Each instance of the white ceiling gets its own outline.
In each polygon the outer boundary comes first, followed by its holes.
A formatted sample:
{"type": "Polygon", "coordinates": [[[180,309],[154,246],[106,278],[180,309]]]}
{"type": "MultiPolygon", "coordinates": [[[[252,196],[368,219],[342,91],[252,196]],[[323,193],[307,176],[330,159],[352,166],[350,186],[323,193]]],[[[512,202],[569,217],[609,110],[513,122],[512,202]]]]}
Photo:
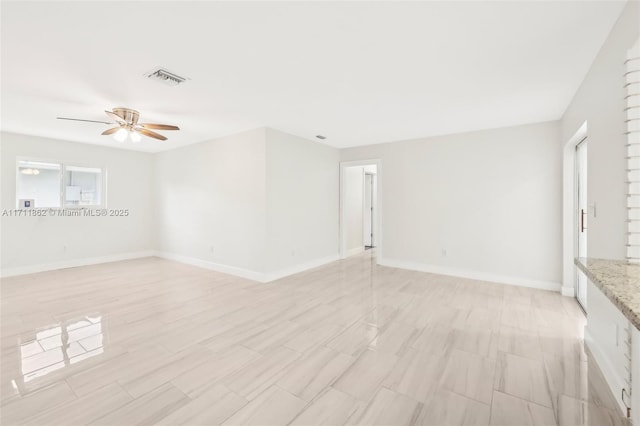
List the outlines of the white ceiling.
{"type": "Polygon", "coordinates": [[[148,151],[160,151],[265,125],[309,139],[320,133],[328,137],[323,143],[344,147],[559,119],[570,101],[625,4],[617,1],[397,2],[3,2],[1,19],[2,53],[1,76],[2,130],[6,131],[148,151]],[[57,116],[104,120],[103,110],[121,106],[139,109],[143,121],[180,125],[181,132],[163,132],[170,140],[120,144],[101,134],[106,125],[55,120],[57,116]],[[192,79],[179,87],[169,87],[142,76],[158,65],[192,79]]]}

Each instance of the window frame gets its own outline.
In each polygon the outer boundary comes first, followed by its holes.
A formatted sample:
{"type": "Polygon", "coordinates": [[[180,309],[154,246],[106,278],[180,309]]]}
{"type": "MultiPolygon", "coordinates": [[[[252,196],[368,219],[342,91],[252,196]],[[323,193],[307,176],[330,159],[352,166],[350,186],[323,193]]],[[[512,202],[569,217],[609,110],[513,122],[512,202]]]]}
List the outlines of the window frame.
{"type": "Polygon", "coordinates": [[[60,205],[57,207],[42,207],[36,206],[31,209],[35,210],[52,209],[56,210],[75,209],[86,209],[90,208],[103,209],[107,207],[107,167],[102,163],[91,163],[72,161],[65,161],[48,158],[36,157],[16,156],[15,167],[15,192],[14,196],[16,205],[16,208],[20,208],[18,195],[19,191],[19,186],[18,175],[20,166],[20,162],[35,162],[55,164],[60,164],[60,170],[59,187],[60,205]],[[99,204],[91,205],[68,205],[66,202],[66,177],[67,167],[93,168],[101,170],[101,177],[100,182],[101,186],[100,191],[101,196],[99,204]]]}

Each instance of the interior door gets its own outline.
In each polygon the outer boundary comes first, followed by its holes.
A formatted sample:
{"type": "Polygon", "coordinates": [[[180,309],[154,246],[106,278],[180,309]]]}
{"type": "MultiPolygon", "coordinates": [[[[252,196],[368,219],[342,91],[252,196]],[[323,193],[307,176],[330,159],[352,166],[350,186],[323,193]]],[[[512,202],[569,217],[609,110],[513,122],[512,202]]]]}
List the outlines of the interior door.
{"type": "Polygon", "coordinates": [[[364,182],[364,195],[363,218],[363,236],[365,248],[373,247],[373,183],[374,175],[366,172],[364,182]]]}
{"type": "MultiPolygon", "coordinates": [[[[577,253],[578,257],[587,257],[588,253],[587,248],[587,226],[588,214],[587,191],[587,156],[588,154],[586,138],[576,146],[576,168],[577,216],[577,253]]],[[[587,277],[576,267],[577,280],[576,278],[576,298],[586,313],[587,305],[587,277]]]]}

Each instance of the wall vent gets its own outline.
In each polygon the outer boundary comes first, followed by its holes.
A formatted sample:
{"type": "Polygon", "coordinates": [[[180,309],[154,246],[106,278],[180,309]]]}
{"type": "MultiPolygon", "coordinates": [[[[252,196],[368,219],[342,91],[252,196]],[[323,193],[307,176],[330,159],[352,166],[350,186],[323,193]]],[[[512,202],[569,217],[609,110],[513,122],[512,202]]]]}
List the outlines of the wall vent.
{"type": "Polygon", "coordinates": [[[188,80],[188,78],[182,77],[167,70],[163,68],[158,68],[144,75],[147,76],[146,77],[160,82],[170,86],[176,86],[188,80]]]}

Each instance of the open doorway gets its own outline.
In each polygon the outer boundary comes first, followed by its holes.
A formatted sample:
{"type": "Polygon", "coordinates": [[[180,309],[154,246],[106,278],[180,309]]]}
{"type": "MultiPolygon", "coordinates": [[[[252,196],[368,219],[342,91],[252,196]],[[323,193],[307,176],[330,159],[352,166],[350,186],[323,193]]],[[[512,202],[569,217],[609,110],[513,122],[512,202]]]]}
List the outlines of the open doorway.
{"type": "Polygon", "coordinates": [[[377,171],[376,166],[364,166],[364,191],[363,196],[364,200],[363,215],[363,241],[365,250],[371,249],[375,247],[375,237],[374,233],[375,229],[374,222],[375,224],[376,196],[375,192],[377,171]]]}
{"type": "Polygon", "coordinates": [[[379,205],[380,169],[378,160],[361,161],[341,163],[340,176],[340,249],[341,259],[369,250],[373,253],[379,253],[381,240],[380,229],[380,210],[379,205]]]}

